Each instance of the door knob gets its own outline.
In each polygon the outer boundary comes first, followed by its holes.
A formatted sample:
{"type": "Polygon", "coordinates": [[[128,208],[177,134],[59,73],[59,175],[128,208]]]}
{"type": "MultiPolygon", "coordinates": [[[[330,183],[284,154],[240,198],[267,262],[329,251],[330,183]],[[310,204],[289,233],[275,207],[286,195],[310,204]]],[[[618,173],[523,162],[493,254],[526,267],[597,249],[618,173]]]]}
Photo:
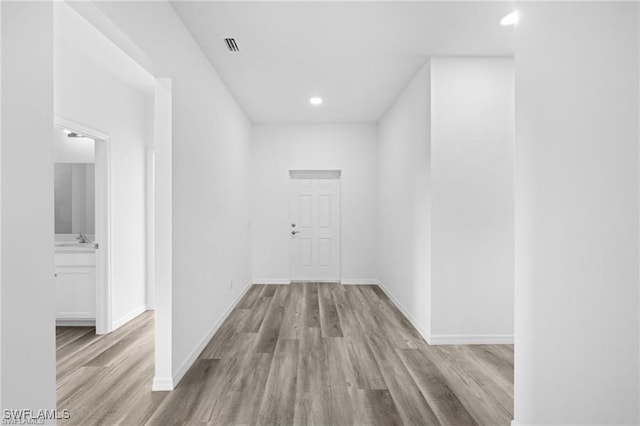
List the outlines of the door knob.
{"type": "Polygon", "coordinates": [[[294,230],[290,232],[292,233],[291,234],[295,236],[296,234],[300,232],[301,231],[294,230]]]}

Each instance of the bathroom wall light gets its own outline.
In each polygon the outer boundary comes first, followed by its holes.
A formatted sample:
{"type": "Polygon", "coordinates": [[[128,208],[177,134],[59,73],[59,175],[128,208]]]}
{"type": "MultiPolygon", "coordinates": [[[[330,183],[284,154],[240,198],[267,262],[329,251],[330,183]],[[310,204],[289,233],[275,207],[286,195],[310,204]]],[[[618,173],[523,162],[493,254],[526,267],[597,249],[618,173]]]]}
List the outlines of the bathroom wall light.
{"type": "Polygon", "coordinates": [[[507,26],[516,25],[519,19],[519,16],[517,10],[514,10],[514,11],[506,15],[501,19],[500,24],[503,26],[507,26]]]}
{"type": "Polygon", "coordinates": [[[95,139],[83,135],[75,132],[71,132],[67,134],[67,137],[70,138],[84,139],[88,141],[95,142],[95,139]]]}
{"type": "Polygon", "coordinates": [[[323,101],[322,98],[318,97],[311,97],[309,101],[312,105],[318,105],[322,104],[323,101]]]}

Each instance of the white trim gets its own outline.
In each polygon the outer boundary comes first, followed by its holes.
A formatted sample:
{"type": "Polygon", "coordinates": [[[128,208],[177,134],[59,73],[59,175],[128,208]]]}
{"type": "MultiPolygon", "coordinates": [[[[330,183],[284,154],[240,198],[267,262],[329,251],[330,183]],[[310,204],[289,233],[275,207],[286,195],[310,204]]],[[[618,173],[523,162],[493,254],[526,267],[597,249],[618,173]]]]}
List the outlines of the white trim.
{"type": "Polygon", "coordinates": [[[289,170],[289,175],[291,179],[340,179],[341,175],[341,170],[289,170]]]}
{"type": "Polygon", "coordinates": [[[487,335],[479,334],[477,335],[432,335],[428,343],[431,345],[467,345],[480,344],[484,345],[503,344],[514,344],[514,335],[487,335]]]}
{"type": "Polygon", "coordinates": [[[147,309],[146,305],[143,304],[135,308],[128,313],[124,315],[117,320],[114,321],[111,326],[111,331],[115,331],[117,329],[130,321],[146,311],[147,309]]]}
{"type": "Polygon", "coordinates": [[[168,383],[171,390],[173,386],[172,333],[172,268],[173,264],[172,247],[172,155],[172,81],[168,79],[156,79],[155,87],[153,112],[154,116],[153,143],[155,152],[154,195],[154,230],[153,234],[154,246],[153,300],[155,337],[154,376],[163,387],[168,383]]]}
{"type": "Polygon", "coordinates": [[[56,319],[56,326],[65,326],[76,327],[85,326],[90,327],[95,326],[95,319],[69,318],[63,319],[56,319]]]}
{"type": "MultiPolygon", "coordinates": [[[[181,380],[194,363],[209,342],[230,314],[236,307],[252,285],[252,282],[248,282],[244,288],[219,319],[219,320],[215,322],[211,328],[191,352],[182,364],[173,374],[173,379],[171,384],[177,386],[181,380]]],[[[153,390],[155,390],[156,380],[154,377],[154,385],[153,390]]],[[[158,381],[164,383],[162,378],[158,378],[158,381]]],[[[173,390],[173,386],[171,389],[163,389],[166,390],[173,390]]]]}
{"type": "Polygon", "coordinates": [[[91,320],[95,321],[95,319],[92,312],[88,311],[80,312],[70,312],[60,311],[56,313],[57,316],[56,321],[61,320],[83,320],[81,321],[91,320]]]}
{"type": "Polygon", "coordinates": [[[379,286],[402,313],[411,323],[427,342],[430,345],[458,345],[481,344],[514,344],[514,336],[509,334],[505,335],[492,335],[477,334],[471,335],[467,334],[451,335],[433,335],[428,333],[409,312],[378,279],[376,281],[379,286]]]}
{"type": "Polygon", "coordinates": [[[145,160],[145,187],[146,195],[145,205],[146,227],[146,287],[146,304],[148,310],[153,310],[155,303],[155,236],[154,232],[155,228],[155,149],[147,146],[145,160]]]}
{"type": "Polygon", "coordinates": [[[291,284],[291,280],[289,279],[253,279],[251,284],[282,284],[287,285],[291,284]]]}
{"type": "Polygon", "coordinates": [[[96,129],[86,126],[82,124],[61,116],[55,114],[54,121],[54,126],[61,129],[65,129],[77,131],[79,133],[92,139],[96,139],[105,141],[110,139],[110,136],[108,134],[96,129]]]}
{"type": "Polygon", "coordinates": [[[111,208],[112,204],[111,181],[112,171],[111,156],[111,144],[109,139],[101,140],[96,139],[95,148],[96,162],[95,166],[96,200],[96,240],[100,246],[96,253],[96,334],[107,334],[113,330],[112,309],[112,249],[111,245],[112,237],[112,213],[111,208]]]}
{"type": "Polygon", "coordinates": [[[373,278],[365,279],[367,278],[361,279],[362,278],[348,279],[344,279],[344,277],[341,281],[341,284],[346,285],[379,285],[379,281],[377,279],[373,278]]]}
{"type": "Polygon", "coordinates": [[[153,378],[152,387],[152,391],[171,391],[174,389],[172,377],[155,377],[153,378]]]}
{"type": "Polygon", "coordinates": [[[419,333],[425,339],[428,344],[431,344],[431,340],[430,335],[423,327],[409,312],[395,297],[384,285],[380,280],[376,280],[376,283],[384,292],[394,304],[409,321],[419,333]]]}

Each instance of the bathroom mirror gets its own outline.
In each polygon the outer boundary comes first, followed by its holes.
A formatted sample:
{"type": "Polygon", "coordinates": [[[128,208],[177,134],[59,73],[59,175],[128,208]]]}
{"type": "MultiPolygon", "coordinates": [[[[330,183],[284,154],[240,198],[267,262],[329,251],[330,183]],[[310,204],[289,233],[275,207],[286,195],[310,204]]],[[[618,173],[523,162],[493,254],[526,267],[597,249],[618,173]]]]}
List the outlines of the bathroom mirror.
{"type": "Polygon", "coordinates": [[[94,163],[54,163],[54,178],[55,230],[55,234],[95,234],[95,194],[94,163]]]}

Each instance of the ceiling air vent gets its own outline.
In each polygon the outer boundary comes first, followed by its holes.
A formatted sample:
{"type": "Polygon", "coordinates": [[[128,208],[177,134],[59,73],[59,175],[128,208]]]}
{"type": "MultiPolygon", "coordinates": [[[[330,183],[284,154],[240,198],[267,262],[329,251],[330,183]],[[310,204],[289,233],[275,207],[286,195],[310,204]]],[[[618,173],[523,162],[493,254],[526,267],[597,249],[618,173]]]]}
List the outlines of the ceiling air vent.
{"type": "Polygon", "coordinates": [[[237,43],[235,39],[233,38],[226,38],[224,39],[227,49],[231,52],[239,52],[239,48],[237,43]]]}

